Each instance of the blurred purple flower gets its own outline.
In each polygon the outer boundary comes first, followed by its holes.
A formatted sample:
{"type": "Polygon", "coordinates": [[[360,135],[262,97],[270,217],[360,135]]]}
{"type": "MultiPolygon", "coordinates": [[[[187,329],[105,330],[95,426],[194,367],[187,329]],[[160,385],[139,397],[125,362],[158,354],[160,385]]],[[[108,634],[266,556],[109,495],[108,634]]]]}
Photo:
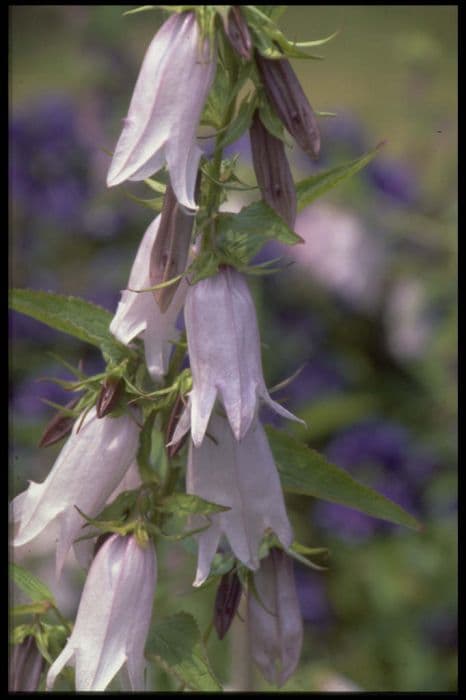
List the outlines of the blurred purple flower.
{"type": "Polygon", "coordinates": [[[416,205],[419,198],[419,186],[414,172],[405,164],[400,161],[384,157],[380,157],[372,161],[363,172],[368,181],[381,193],[400,204],[408,206],[416,205]]]}
{"type": "Polygon", "coordinates": [[[87,166],[91,151],[84,143],[76,127],[76,109],[71,100],[61,95],[48,95],[26,109],[13,115],[10,124],[10,184],[12,199],[20,208],[22,214],[26,216],[38,216],[47,220],[54,220],[68,224],[79,217],[85,201],[90,196],[87,166]]]}
{"type": "MultiPolygon", "coordinates": [[[[355,426],[337,436],[328,446],[326,452],[328,458],[357,478],[367,482],[367,470],[373,470],[373,478],[370,483],[373,488],[414,514],[419,516],[424,510],[423,488],[436,467],[434,459],[413,445],[406,430],[400,426],[371,419],[355,426]]],[[[372,518],[354,510],[335,504],[320,502],[315,505],[314,513],[316,521],[322,528],[338,531],[339,535],[351,540],[361,540],[377,532],[392,531],[395,526],[383,521],[372,518]]]]}
{"type": "Polygon", "coordinates": [[[314,627],[323,628],[327,626],[331,618],[332,614],[331,606],[326,591],[324,578],[321,574],[311,571],[306,567],[295,564],[295,579],[299,603],[300,603],[301,613],[304,621],[310,623],[314,627]]]}

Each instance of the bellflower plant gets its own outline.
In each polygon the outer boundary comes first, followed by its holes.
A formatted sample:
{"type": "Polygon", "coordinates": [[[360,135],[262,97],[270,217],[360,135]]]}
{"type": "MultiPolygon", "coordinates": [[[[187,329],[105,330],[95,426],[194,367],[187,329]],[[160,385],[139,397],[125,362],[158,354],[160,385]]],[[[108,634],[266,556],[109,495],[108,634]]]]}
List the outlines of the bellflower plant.
{"type": "Polygon", "coordinates": [[[248,611],[253,659],[267,680],[271,683],[282,686],[295,671],[300,657],[303,638],[303,628],[300,608],[295,585],[292,559],[281,550],[272,547],[269,554],[261,563],[260,570],[253,575],[254,587],[248,594],[248,611]]]}
{"type": "Polygon", "coordinates": [[[142,335],[144,342],[146,364],[149,372],[154,380],[158,380],[166,373],[173,342],[179,338],[179,332],[176,326],[177,318],[183,306],[187,290],[187,286],[185,280],[180,284],[168,309],[162,314],[151,292],[139,291],[150,287],[150,263],[151,251],[158,236],[161,219],[160,214],[150,225],[143,236],[131,270],[127,289],[123,290],[121,299],[110,325],[110,331],[121,343],[128,344],[136,337],[142,335]]]}
{"type": "MultiPolygon", "coordinates": [[[[287,515],[279,477],[264,430],[257,420],[240,442],[236,439],[226,419],[214,413],[210,420],[207,436],[199,447],[190,446],[186,479],[187,492],[227,507],[227,511],[210,515],[211,525],[198,536],[199,548],[197,575],[193,585],[199,586],[207,579],[213,558],[223,533],[226,537],[237,559],[251,569],[259,568],[259,546],[268,528],[275,533],[284,547],[289,547],[293,539],[291,528],[287,515]]],[[[200,521],[207,516],[196,516],[200,521]]]]}
{"type": "Polygon", "coordinates": [[[202,109],[215,74],[215,63],[209,42],[202,42],[194,13],[173,14],[164,24],[151,42],[141,68],[121,134],[116,147],[107,177],[107,186],[115,186],[126,180],[142,180],[158,171],[167,162],[173,188],[180,203],[195,210],[194,191],[201,151],[196,142],[195,135],[202,109]]]}
{"type": "Polygon", "coordinates": [[[194,444],[198,446],[202,443],[217,395],[223,404],[235,437],[239,441],[246,435],[256,415],[260,398],[280,415],[293,420],[299,420],[270,397],[265,385],[261,363],[259,335],[254,304],[244,277],[233,268],[225,268],[213,276],[199,282],[188,290],[184,311],[193,382],[193,389],[190,396],[191,412],[191,433],[194,444]]]}
{"type": "MultiPolygon", "coordinates": [[[[43,665],[48,688],[103,692],[118,677],[132,690],[149,690],[144,681],[145,662],[161,666],[167,690],[217,691],[223,689],[208,663],[206,644],[211,628],[223,640],[232,625],[242,624],[252,644],[252,657],[268,681],[282,686],[297,668],[302,644],[302,625],[293,577],[293,558],[314,569],[325,549],[295,541],[287,513],[286,492],[333,501],[414,528],[418,522],[400,507],[352,479],[290,433],[261,424],[261,407],[268,407],[281,417],[304,422],[272,398],[262,365],[259,325],[247,277],[276,272],[276,261],[257,262],[258,255],[270,240],[292,246],[305,242],[294,230],[297,211],[366,165],[377,151],[294,184],[285,149],[284,127],[313,158],[320,152],[319,114],[312,109],[289,60],[308,56],[307,49],[329,41],[290,42],[277,26],[280,6],[159,6],[170,15],[154,37],[146,53],[108,173],[108,187],[131,180],[145,181],[152,199],[132,198],[157,213],[144,233],[115,314],[76,297],[21,289],[12,292],[12,308],[101,349],[106,368],[93,376],[63,360],[73,379],[55,381],[74,395],[49,422],[39,444],[42,450],[68,437],[47,478],[13,498],[14,546],[32,544],[55,518],[59,520],[56,560],[58,574],[72,545],[80,565],[88,570],[74,626],[63,616],[47,587],[17,563],[12,568],[13,579],[33,601],[18,611],[26,621],[13,629],[14,658],[38,650],[42,660],[34,665],[30,683],[39,684],[43,665]],[[200,622],[182,609],[170,615],[159,609],[150,621],[157,574],[155,547],[167,597],[173,587],[173,561],[186,560],[170,552],[185,545],[197,588],[217,583],[210,619],[200,622]],[[227,211],[230,191],[249,189],[237,176],[237,156],[226,157],[226,149],[250,132],[257,200],[235,212],[227,211]],[[247,595],[248,621],[234,620],[247,595]],[[207,136],[213,145],[203,154],[196,141],[207,136]],[[178,324],[183,309],[185,330],[178,324]]],[[[149,14],[154,5],[130,10],[149,14]]]]}
{"type": "Polygon", "coordinates": [[[57,676],[65,665],[72,659],[76,668],[76,691],[102,691],[125,663],[131,690],[144,690],[144,647],[150,623],[157,571],[154,549],[150,544],[142,548],[133,536],[121,537],[115,534],[110,537],[98,551],[89,571],[81,598],[74,628],[65,647],[49,670],[47,677],[47,689],[51,689],[57,676]]]}
{"type": "Polygon", "coordinates": [[[87,515],[93,516],[99,513],[107,499],[122,479],[137,455],[139,428],[134,417],[128,414],[117,417],[97,418],[96,411],[93,407],[87,414],[76,421],[71,435],[64,446],[46,480],[41,485],[31,481],[28,489],[16,497],[12,503],[14,520],[20,524],[14,540],[14,546],[21,546],[37,537],[53,519],[59,516],[60,526],[56,554],[57,575],[61,571],[66,556],[84,522],[76,507],[77,506],[87,515]]]}

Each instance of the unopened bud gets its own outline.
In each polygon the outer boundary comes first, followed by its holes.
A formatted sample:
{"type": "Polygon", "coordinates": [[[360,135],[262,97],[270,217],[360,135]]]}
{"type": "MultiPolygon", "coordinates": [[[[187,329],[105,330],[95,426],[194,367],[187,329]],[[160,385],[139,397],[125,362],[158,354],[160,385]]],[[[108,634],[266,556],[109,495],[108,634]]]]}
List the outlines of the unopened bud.
{"type": "Polygon", "coordinates": [[[250,135],[253,163],[256,176],[264,201],[268,204],[283,218],[290,228],[294,228],[297,209],[297,199],[292,174],[286,157],[284,143],[271,134],[264,126],[257,110],[254,115],[250,129],[250,135]]]}
{"type": "MultiPolygon", "coordinates": [[[[183,273],[186,267],[191,239],[191,234],[194,222],[194,215],[187,213],[179,203],[170,184],[168,184],[165,193],[158,232],[151,251],[149,269],[150,285],[155,286],[166,282],[183,273]]],[[[162,314],[167,310],[181,281],[178,281],[152,292],[162,314]]]]}
{"type": "Polygon", "coordinates": [[[120,396],[122,387],[122,382],[121,378],[116,378],[108,377],[102,384],[101,390],[98,397],[96,405],[96,413],[98,418],[102,418],[114,409],[120,396]]]}
{"type": "MultiPolygon", "coordinates": [[[[75,417],[67,415],[61,411],[58,411],[47,425],[41,438],[38,447],[46,447],[56,443],[71,432],[75,419],[75,417]]],[[[64,408],[72,410],[77,405],[78,399],[76,398],[66,404],[64,408]]]]}
{"type": "Polygon", "coordinates": [[[231,571],[222,577],[217,592],[214,608],[214,625],[220,640],[224,638],[232,622],[238,607],[242,591],[242,585],[236,572],[231,571]]]}
{"type": "Polygon", "coordinates": [[[226,33],[232,46],[239,56],[247,60],[251,60],[252,56],[252,42],[247,23],[241,12],[240,6],[231,6],[228,15],[226,25],[226,33]]]}
{"type": "Polygon", "coordinates": [[[316,118],[312,108],[298,80],[296,75],[287,59],[270,60],[265,58],[256,51],[256,61],[263,85],[268,99],[286,128],[305,152],[313,158],[317,158],[320,150],[320,136],[316,118]]]}
{"type": "Polygon", "coordinates": [[[35,638],[32,636],[27,636],[21,644],[14,646],[10,661],[9,691],[27,691],[32,692],[37,691],[39,684],[41,675],[45,665],[45,661],[39,651],[35,638]]]}

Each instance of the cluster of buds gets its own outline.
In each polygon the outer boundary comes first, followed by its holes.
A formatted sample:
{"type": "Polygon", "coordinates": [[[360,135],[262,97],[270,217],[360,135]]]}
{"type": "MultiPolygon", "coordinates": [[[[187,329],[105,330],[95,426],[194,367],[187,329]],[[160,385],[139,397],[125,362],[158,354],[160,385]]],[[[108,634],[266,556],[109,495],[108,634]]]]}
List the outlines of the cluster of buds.
{"type": "MultiPolygon", "coordinates": [[[[146,367],[151,378],[160,385],[169,371],[171,350],[181,335],[176,323],[183,308],[193,389],[183,397],[184,411],[176,401],[177,426],[171,426],[167,453],[170,458],[189,433],[186,492],[223,508],[220,513],[192,515],[193,526],[200,529],[195,587],[205,583],[222,538],[226,538],[238,566],[249,570],[248,606],[254,660],[269,681],[282,685],[295,670],[301,651],[302,625],[288,550],[294,542],[277,469],[258,411],[263,402],[287,419],[300,420],[271,398],[263,376],[259,332],[253,299],[244,275],[229,264],[220,264],[214,274],[195,281],[189,278],[188,260],[196,253],[193,243],[201,153],[195,134],[216,72],[216,39],[201,31],[195,11],[174,12],[153,39],[146,54],[107,176],[107,186],[150,177],[166,164],[169,177],[161,214],[150,224],[140,243],[128,281],[110,326],[111,333],[126,346],[140,337],[144,344],[146,367]],[[261,560],[260,549],[265,536],[275,537],[276,545],[261,560]]],[[[134,534],[113,533],[94,552],[73,631],[47,674],[47,688],[52,688],[59,672],[71,661],[76,665],[76,690],[103,690],[123,666],[132,690],[143,690],[144,648],[150,622],[157,567],[152,543],[134,534]]],[[[33,483],[13,501],[14,519],[18,524],[14,545],[23,545],[38,536],[53,519],[60,518],[55,568],[58,574],[84,523],[82,513],[94,519],[135,468],[140,436],[140,413],[120,403],[122,384],[118,379],[106,379],[95,405],[80,416],[47,479],[41,484],[33,483]]],[[[254,62],[270,106],[302,148],[315,157],[320,147],[315,116],[286,58],[265,59],[256,49],[240,6],[232,6],[225,20],[225,34],[241,61],[254,62]]],[[[296,196],[283,142],[267,130],[257,109],[250,130],[254,166],[263,199],[293,229],[296,215],[296,196]]],[[[226,634],[244,588],[234,572],[221,582],[215,606],[215,623],[220,639],[226,634]]],[[[64,436],[72,424],[62,416],[44,445],[64,436]]]]}

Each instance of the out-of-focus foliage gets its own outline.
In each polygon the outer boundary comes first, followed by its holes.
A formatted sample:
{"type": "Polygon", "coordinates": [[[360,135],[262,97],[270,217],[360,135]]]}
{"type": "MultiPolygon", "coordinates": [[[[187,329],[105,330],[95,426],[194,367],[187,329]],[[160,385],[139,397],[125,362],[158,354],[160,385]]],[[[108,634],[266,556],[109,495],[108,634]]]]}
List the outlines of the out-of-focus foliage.
{"type": "MultiPolygon", "coordinates": [[[[378,157],[354,178],[300,213],[296,230],[307,242],[289,249],[272,244],[259,259],[285,256],[281,273],[251,281],[259,309],[265,375],[271,387],[305,364],[300,376],[274,396],[307,421],[307,427],[285,426],[340,467],[403,506],[425,525],[422,533],[408,531],[339,506],[294,495],[287,500],[298,541],[331,549],[327,571],[311,571],[295,564],[306,634],[301,665],[284,690],[329,690],[444,691],[456,689],[456,361],[456,207],[456,8],[436,6],[291,6],[280,20],[286,34],[296,40],[327,35],[341,26],[339,36],[320,50],[327,60],[292,63],[316,110],[337,112],[337,117],[321,117],[322,157],[314,164],[295,146],[287,150],[295,176],[300,179],[361,155],[382,140],[388,141],[378,157]]],[[[162,17],[160,11],[121,17],[130,6],[16,6],[11,8],[10,195],[11,204],[10,267],[12,285],[81,296],[114,311],[140,239],[153,214],[125,195],[125,187],[107,190],[104,183],[110,156],[144,50],[162,17]]],[[[71,378],[56,354],[90,374],[102,370],[99,352],[19,314],[11,314],[12,496],[26,487],[26,479],[43,480],[62,445],[39,450],[36,445],[53,410],[41,402],[41,397],[64,405],[70,396],[55,383],[37,380],[44,377],[71,378]]],[[[189,595],[195,560],[185,545],[161,545],[160,579],[154,613],[176,614],[182,605],[207,627],[216,591],[207,588],[189,595]]],[[[207,646],[217,678],[235,687],[235,659],[230,672],[228,652],[235,639],[215,643],[213,635],[207,646]]],[[[83,574],[70,566],[59,592],[46,572],[44,576],[67,613],[75,611],[83,574]]],[[[19,554],[20,561],[43,576],[53,548],[53,537],[47,548],[19,554]]],[[[243,180],[252,182],[249,141],[246,137],[228,147],[228,154],[240,153],[243,180]]],[[[156,689],[175,689],[167,674],[154,670],[156,689]]],[[[130,194],[148,197],[142,185],[128,185],[130,194]]],[[[257,677],[256,689],[268,686],[257,677]]]]}

